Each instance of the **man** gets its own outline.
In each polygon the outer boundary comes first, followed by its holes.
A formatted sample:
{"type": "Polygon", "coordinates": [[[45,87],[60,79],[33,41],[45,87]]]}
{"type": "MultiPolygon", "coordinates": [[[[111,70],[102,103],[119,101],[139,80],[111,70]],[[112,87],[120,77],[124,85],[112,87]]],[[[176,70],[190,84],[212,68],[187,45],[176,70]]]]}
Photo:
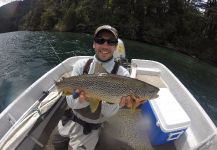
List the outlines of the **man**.
{"type": "MultiPolygon", "coordinates": [[[[130,97],[122,97],[120,104],[109,104],[103,101],[94,113],[91,113],[88,100],[85,95],[85,91],[82,91],[76,88],[72,96],[67,96],[66,98],[68,106],[72,109],[67,110],[64,115],[62,120],[59,121],[58,126],[58,133],[54,137],[53,142],[55,149],[59,149],[61,150],[65,149],[74,150],[80,150],[84,149],[89,150],[94,150],[98,141],[101,124],[107,119],[117,113],[120,107],[126,106],[129,107],[131,106],[130,97]]],[[[91,74],[98,73],[111,73],[125,76],[129,76],[129,72],[123,67],[114,62],[113,54],[117,46],[118,42],[118,34],[116,29],[108,25],[104,25],[97,28],[94,35],[93,47],[95,51],[94,59],[84,59],[77,61],[73,68],[72,75],[73,76],[81,75],[85,73],[91,74]]]]}

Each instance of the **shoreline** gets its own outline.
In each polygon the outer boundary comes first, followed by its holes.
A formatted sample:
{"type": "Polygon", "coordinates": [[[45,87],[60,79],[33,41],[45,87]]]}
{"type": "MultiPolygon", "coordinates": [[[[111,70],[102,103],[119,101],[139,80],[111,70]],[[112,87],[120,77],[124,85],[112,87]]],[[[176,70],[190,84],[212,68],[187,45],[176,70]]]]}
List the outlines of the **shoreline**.
{"type": "MultiPolygon", "coordinates": [[[[216,68],[217,68],[217,63],[214,62],[207,59],[203,59],[199,57],[197,57],[197,56],[190,53],[188,53],[184,50],[183,50],[184,48],[179,47],[175,47],[173,44],[169,43],[167,43],[169,46],[164,45],[155,43],[147,42],[148,41],[133,40],[133,41],[144,43],[156,46],[163,48],[165,48],[171,51],[174,51],[190,57],[193,59],[196,59],[203,62],[208,64],[216,68]]],[[[133,39],[126,39],[128,40],[132,40],[133,39]]]]}
{"type": "MultiPolygon", "coordinates": [[[[184,50],[183,50],[184,48],[174,46],[174,45],[170,43],[166,43],[166,45],[160,44],[155,43],[157,42],[153,42],[138,40],[133,39],[127,38],[129,39],[122,37],[123,39],[130,40],[134,41],[148,44],[160,47],[165,48],[172,51],[176,51],[177,52],[188,56],[194,59],[196,59],[208,64],[212,66],[217,68],[217,63],[216,63],[212,61],[207,59],[203,59],[197,56],[190,53],[188,53],[184,50]]],[[[43,30],[17,30],[13,31],[5,32],[0,32],[0,34],[3,34],[11,32],[24,31],[38,32],[42,32],[45,30],[41,31],[43,30]]],[[[52,31],[46,30],[46,32],[68,32],[70,31],[60,31],[54,30],[52,31]]],[[[92,33],[79,32],[80,33],[83,34],[81,33],[88,34],[92,34],[92,33]]],[[[78,32],[70,32],[72,33],[78,33],[78,32]]]]}

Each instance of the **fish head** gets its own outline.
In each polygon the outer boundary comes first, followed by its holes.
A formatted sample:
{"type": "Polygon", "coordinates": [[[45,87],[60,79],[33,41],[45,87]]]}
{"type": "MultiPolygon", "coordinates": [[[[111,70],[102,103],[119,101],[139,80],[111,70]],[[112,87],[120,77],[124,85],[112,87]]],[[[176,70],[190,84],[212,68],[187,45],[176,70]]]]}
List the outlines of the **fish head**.
{"type": "Polygon", "coordinates": [[[55,84],[57,88],[57,90],[63,92],[63,95],[72,95],[72,94],[75,89],[76,88],[74,88],[70,85],[63,81],[65,80],[63,78],[61,81],[57,82],[55,82],[55,84]]]}

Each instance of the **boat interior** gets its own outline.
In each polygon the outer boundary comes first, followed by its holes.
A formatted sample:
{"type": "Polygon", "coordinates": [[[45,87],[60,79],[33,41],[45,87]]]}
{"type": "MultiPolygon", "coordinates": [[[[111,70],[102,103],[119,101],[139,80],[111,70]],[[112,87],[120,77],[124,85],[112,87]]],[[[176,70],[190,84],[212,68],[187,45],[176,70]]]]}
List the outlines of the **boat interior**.
{"type": "MultiPolygon", "coordinates": [[[[145,130],[145,121],[140,108],[138,108],[135,112],[135,113],[130,112],[130,110],[125,108],[119,110],[119,112],[104,123],[103,126],[100,137],[101,138],[100,143],[98,146],[98,149],[104,149],[102,150],[109,149],[123,149],[123,145],[128,145],[133,148],[131,149],[140,150],[162,150],[160,149],[174,150],[176,149],[173,142],[165,144],[158,146],[153,146],[151,145],[145,130]],[[104,147],[105,143],[103,142],[111,142],[111,143],[115,142],[119,143],[120,147],[108,147],[104,147]]],[[[60,112],[58,112],[54,113],[59,115],[54,115],[49,124],[48,123],[44,133],[44,134],[41,135],[40,141],[43,141],[43,146],[45,150],[53,150],[52,139],[54,133],[56,132],[57,128],[57,124],[63,112],[64,108],[67,108],[66,104],[64,103],[60,112]]],[[[153,72],[146,74],[136,74],[136,78],[159,88],[166,88],[166,85],[159,75],[159,72],[155,70],[148,70],[153,72]]],[[[43,148],[40,145],[36,144],[34,148],[35,149],[39,149],[43,148]]],[[[67,75],[68,74],[63,75],[66,77],[67,75]]]]}
{"type": "MultiPolygon", "coordinates": [[[[168,143],[155,146],[151,145],[147,133],[146,135],[147,123],[143,114],[140,108],[136,109],[135,113],[131,113],[129,109],[122,108],[119,112],[104,123],[101,132],[100,139],[102,139],[98,149],[123,149],[122,146],[127,145],[136,150],[161,150],[165,149],[170,150],[201,149],[215,149],[217,141],[216,132],[216,127],[208,116],[187,89],[181,83],[166,67],[159,63],[151,61],[132,59],[131,62],[130,69],[131,77],[144,81],[161,89],[166,89],[170,94],[174,96],[176,100],[188,115],[191,120],[191,123],[184,134],[180,136],[177,140],[168,143]],[[112,143],[110,148],[104,146],[103,142],[116,142],[120,143],[120,147],[112,147],[112,143]],[[208,144],[211,140],[212,144],[208,144]]],[[[8,108],[2,114],[1,120],[5,121],[5,125],[0,125],[8,128],[12,127],[10,121],[17,120],[25,116],[23,113],[31,111],[50,93],[56,90],[54,84],[54,80],[58,80],[61,76],[67,76],[66,70],[73,70],[73,64],[79,59],[88,58],[90,57],[74,57],[67,60],[57,66],[44,75],[31,86],[8,108]],[[30,103],[25,107],[19,104],[25,101],[26,97],[30,99],[30,103]],[[19,112],[13,112],[15,107],[20,107],[24,109],[19,112]],[[42,90],[40,89],[44,89],[43,91],[49,91],[49,93],[44,92],[44,96],[41,96],[42,90]],[[40,99],[36,104],[35,99],[40,99]],[[30,92],[34,90],[34,94],[30,92]],[[29,98],[29,95],[33,96],[29,98]],[[10,115],[4,115],[6,114],[12,114],[10,115]],[[7,123],[8,119],[10,123],[7,123]]],[[[24,140],[15,148],[19,150],[28,149],[38,149],[53,150],[52,137],[55,132],[57,124],[64,111],[67,107],[65,97],[61,96],[54,105],[54,106],[45,113],[41,115],[34,126],[25,134],[23,134],[24,140]]],[[[5,133],[1,133],[1,135],[5,133]]]]}

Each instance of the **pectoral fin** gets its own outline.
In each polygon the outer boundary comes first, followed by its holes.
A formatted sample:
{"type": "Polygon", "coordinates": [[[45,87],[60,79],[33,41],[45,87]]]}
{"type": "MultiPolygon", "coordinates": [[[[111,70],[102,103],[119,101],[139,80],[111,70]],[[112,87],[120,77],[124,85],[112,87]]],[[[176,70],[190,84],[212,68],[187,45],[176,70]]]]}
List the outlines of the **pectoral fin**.
{"type": "Polygon", "coordinates": [[[89,98],[90,108],[92,113],[94,113],[97,109],[99,105],[99,101],[100,103],[99,99],[93,98],[89,98]]]}
{"type": "Polygon", "coordinates": [[[135,100],[133,99],[131,99],[131,105],[130,109],[132,113],[134,113],[136,108],[135,105],[135,100]]]}
{"type": "Polygon", "coordinates": [[[132,95],[128,95],[130,96],[130,100],[131,104],[130,109],[131,113],[134,113],[136,108],[135,107],[135,102],[136,104],[135,98],[136,97],[132,95]]]}
{"type": "MultiPolygon", "coordinates": [[[[130,109],[132,113],[134,113],[136,108],[138,105],[138,103],[137,105],[138,101],[137,103],[136,104],[136,99],[139,99],[139,96],[135,95],[130,95],[131,99],[131,105],[130,109]]],[[[140,101],[139,102],[139,104],[141,104],[146,100],[142,100],[140,101]]]]}

